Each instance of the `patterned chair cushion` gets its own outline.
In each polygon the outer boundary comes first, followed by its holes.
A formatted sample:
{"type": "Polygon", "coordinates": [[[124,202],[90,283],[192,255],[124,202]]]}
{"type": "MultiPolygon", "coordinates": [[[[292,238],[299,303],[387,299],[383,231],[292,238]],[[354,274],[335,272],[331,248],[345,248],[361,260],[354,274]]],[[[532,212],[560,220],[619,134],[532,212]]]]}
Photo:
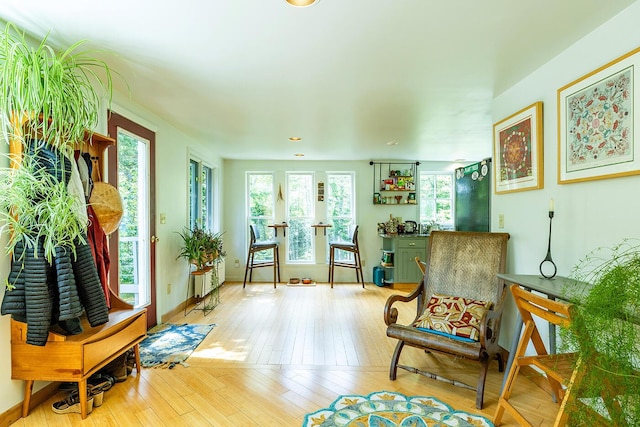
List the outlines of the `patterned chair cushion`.
{"type": "Polygon", "coordinates": [[[475,341],[479,341],[479,332],[480,322],[486,311],[491,308],[492,303],[459,297],[434,294],[430,299],[423,313],[414,324],[415,328],[428,329],[450,335],[471,339],[475,341]]]}

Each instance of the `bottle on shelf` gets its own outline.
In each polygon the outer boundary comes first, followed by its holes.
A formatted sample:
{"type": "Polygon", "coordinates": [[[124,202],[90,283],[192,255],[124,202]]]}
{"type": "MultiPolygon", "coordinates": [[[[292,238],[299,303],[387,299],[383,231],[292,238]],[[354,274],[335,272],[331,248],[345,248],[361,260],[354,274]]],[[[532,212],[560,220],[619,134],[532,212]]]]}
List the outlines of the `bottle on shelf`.
{"type": "Polygon", "coordinates": [[[393,251],[391,251],[383,250],[381,261],[381,266],[386,267],[392,267],[394,266],[393,259],[393,251]]]}

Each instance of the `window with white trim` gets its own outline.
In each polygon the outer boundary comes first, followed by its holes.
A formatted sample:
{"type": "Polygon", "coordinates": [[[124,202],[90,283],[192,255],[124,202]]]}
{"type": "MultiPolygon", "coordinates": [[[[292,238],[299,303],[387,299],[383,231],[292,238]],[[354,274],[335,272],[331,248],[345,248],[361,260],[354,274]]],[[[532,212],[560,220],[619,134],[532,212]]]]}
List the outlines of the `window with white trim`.
{"type": "Polygon", "coordinates": [[[453,228],[454,217],[453,212],[454,207],[453,200],[453,184],[454,186],[453,174],[446,174],[435,172],[431,172],[421,171],[419,177],[419,211],[420,223],[436,223],[447,228],[453,228]]]}
{"type": "Polygon", "coordinates": [[[315,261],[315,246],[313,236],[313,230],[312,226],[315,221],[314,176],[313,172],[286,172],[286,214],[288,227],[287,232],[288,245],[287,246],[287,262],[296,263],[311,263],[315,261]]]}
{"type": "Polygon", "coordinates": [[[191,158],[189,164],[189,225],[191,229],[198,227],[209,230],[214,229],[214,169],[202,161],[195,158],[191,158]]]}
{"type": "MultiPolygon", "coordinates": [[[[338,241],[351,241],[353,230],[356,224],[355,193],[355,172],[327,172],[326,206],[327,210],[326,214],[327,222],[331,226],[327,231],[327,260],[328,258],[328,248],[329,242],[338,241]]],[[[353,255],[351,252],[337,251],[335,253],[336,260],[344,261],[353,259],[353,255]]]]}
{"type": "MultiPolygon", "coordinates": [[[[274,182],[275,180],[273,172],[247,172],[247,199],[248,213],[247,217],[248,221],[246,229],[248,234],[250,224],[255,225],[258,233],[258,240],[266,240],[271,239],[273,230],[267,226],[274,223],[275,219],[275,203],[274,182]]],[[[260,251],[255,254],[255,260],[273,260],[273,251],[260,251]]]]}

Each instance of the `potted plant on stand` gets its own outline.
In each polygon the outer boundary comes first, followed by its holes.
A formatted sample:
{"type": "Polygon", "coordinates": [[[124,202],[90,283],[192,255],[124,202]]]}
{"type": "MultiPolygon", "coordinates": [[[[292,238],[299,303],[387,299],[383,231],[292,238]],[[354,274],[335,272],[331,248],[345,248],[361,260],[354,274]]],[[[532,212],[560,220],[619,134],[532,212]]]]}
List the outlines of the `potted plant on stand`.
{"type": "MultiPolygon", "coordinates": [[[[192,229],[187,228],[178,233],[182,240],[182,244],[178,257],[186,259],[190,264],[194,266],[194,270],[189,272],[191,276],[201,276],[211,271],[210,288],[208,292],[209,297],[209,301],[204,304],[202,309],[207,312],[213,309],[219,301],[218,264],[226,254],[223,248],[222,232],[212,232],[196,226],[192,229]]],[[[207,296],[202,295],[204,302],[207,296]]]]}
{"type": "Polygon", "coordinates": [[[222,238],[223,232],[213,233],[215,232],[205,232],[205,252],[208,263],[212,265],[222,259],[226,254],[223,249],[223,240],[222,238]]]}
{"type": "Polygon", "coordinates": [[[206,268],[206,262],[204,248],[204,231],[196,227],[192,229],[187,228],[181,232],[178,233],[182,240],[182,245],[178,257],[175,259],[182,258],[186,259],[189,263],[195,267],[195,271],[204,271],[206,268]]]}

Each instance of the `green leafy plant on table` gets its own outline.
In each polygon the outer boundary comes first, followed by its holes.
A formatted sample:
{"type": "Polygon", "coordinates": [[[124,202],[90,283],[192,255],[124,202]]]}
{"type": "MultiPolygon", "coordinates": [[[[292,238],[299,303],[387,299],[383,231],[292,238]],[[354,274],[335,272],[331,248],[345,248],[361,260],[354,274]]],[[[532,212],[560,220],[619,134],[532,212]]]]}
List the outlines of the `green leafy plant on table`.
{"type": "Polygon", "coordinates": [[[594,408],[611,420],[611,425],[628,426],[640,424],[640,243],[629,239],[609,249],[603,248],[591,252],[575,267],[572,276],[587,285],[566,290],[567,299],[577,302],[570,327],[560,332],[562,340],[561,348],[563,352],[577,351],[579,359],[586,362],[585,376],[579,381],[578,394],[581,398],[578,403],[566,409],[573,425],[594,425],[594,408]],[[603,391],[609,400],[593,399],[603,391]]]}

